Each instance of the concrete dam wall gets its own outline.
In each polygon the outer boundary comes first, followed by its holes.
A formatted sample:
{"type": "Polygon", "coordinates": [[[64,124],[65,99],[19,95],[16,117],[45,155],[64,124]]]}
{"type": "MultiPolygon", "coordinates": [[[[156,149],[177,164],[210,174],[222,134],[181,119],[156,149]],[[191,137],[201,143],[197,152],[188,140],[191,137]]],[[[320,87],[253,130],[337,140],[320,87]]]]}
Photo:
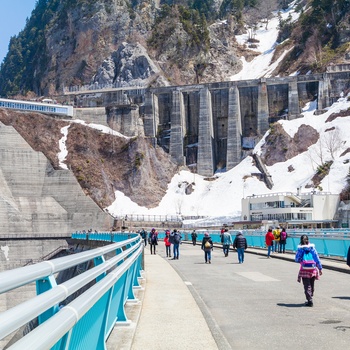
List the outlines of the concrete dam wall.
{"type": "Polygon", "coordinates": [[[70,235],[74,231],[91,228],[99,230],[109,230],[112,225],[113,220],[111,216],[103,211],[90,197],[86,196],[72,173],[68,170],[55,170],[45,156],[40,152],[34,151],[13,127],[0,123],[0,214],[1,230],[0,235],[20,235],[20,237],[34,237],[41,234],[53,234],[58,237],[70,235]]]}
{"type": "Polygon", "coordinates": [[[350,65],[332,66],[326,73],[301,76],[266,78],[252,80],[142,89],[123,88],[102,92],[74,92],[74,99],[80,105],[86,107],[98,107],[105,106],[107,122],[110,127],[128,136],[136,136],[142,133],[166,150],[177,164],[188,166],[201,175],[210,176],[218,170],[228,170],[238,164],[246,154],[250,152],[268,129],[270,124],[281,119],[293,119],[301,117],[301,109],[308,101],[316,101],[318,111],[329,106],[350,90],[350,65]]]}

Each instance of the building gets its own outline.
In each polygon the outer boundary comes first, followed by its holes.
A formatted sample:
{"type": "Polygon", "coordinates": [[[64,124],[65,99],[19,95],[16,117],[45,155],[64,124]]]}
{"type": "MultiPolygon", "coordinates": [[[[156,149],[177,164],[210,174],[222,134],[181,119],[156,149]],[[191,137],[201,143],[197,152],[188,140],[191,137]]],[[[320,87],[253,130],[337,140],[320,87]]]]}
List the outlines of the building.
{"type": "Polygon", "coordinates": [[[276,193],[261,195],[253,195],[242,199],[242,220],[250,222],[276,222],[280,225],[291,228],[326,228],[338,226],[336,218],[339,202],[339,195],[323,192],[313,191],[309,193],[276,193]]]}

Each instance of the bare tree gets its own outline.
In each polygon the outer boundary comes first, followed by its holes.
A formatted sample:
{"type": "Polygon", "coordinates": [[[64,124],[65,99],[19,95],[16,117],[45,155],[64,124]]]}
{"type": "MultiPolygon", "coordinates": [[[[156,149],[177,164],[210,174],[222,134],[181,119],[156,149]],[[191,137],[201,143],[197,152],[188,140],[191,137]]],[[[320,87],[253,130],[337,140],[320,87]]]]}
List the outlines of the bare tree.
{"type": "Polygon", "coordinates": [[[326,149],[326,150],[330,155],[332,160],[334,160],[337,152],[341,150],[342,146],[344,143],[341,138],[339,130],[337,128],[333,130],[328,132],[327,133],[324,137],[324,145],[326,149]]]}
{"type": "Polygon", "coordinates": [[[258,10],[259,16],[264,23],[265,21],[265,30],[267,30],[270,19],[273,17],[273,11],[277,10],[278,4],[277,0],[260,0],[260,1],[257,6],[258,10]]]}

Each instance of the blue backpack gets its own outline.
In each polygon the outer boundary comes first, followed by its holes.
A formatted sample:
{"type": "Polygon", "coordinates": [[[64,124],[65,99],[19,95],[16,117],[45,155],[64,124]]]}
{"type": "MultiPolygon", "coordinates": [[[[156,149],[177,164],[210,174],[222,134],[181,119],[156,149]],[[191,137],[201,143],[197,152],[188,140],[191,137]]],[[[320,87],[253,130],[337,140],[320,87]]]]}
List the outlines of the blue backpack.
{"type": "Polygon", "coordinates": [[[316,262],[315,262],[312,254],[310,250],[309,252],[304,252],[304,254],[301,262],[301,266],[303,270],[312,270],[316,268],[316,262]]]}

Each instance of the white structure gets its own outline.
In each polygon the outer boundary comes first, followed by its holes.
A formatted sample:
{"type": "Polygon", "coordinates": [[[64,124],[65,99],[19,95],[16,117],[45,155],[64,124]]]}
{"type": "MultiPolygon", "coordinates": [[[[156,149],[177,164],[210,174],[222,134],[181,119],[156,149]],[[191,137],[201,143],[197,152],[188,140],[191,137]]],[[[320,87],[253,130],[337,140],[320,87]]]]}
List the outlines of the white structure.
{"type": "Polygon", "coordinates": [[[0,98],[0,108],[14,109],[35,112],[46,113],[53,114],[62,115],[70,117],[73,117],[73,106],[67,105],[53,104],[54,101],[50,99],[44,99],[43,102],[28,101],[20,100],[13,100],[0,98]]]}
{"type": "Polygon", "coordinates": [[[314,191],[309,193],[278,193],[262,195],[253,195],[242,199],[242,220],[251,221],[276,221],[280,223],[285,223],[289,225],[305,225],[322,227],[325,226],[333,226],[337,212],[339,201],[339,195],[314,191]]]}

